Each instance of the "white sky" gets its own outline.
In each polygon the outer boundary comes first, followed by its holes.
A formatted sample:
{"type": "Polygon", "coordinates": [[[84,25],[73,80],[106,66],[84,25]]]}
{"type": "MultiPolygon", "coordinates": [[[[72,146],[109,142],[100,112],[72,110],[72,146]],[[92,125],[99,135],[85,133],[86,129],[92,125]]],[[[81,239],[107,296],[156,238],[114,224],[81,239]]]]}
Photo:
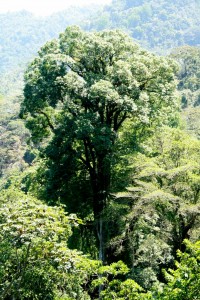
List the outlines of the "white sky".
{"type": "Polygon", "coordinates": [[[10,11],[10,12],[15,11],[24,10],[24,9],[32,12],[37,15],[49,15],[53,13],[58,11],[63,10],[70,6],[82,6],[87,5],[92,3],[101,4],[107,4],[111,3],[111,0],[0,0],[0,13],[4,13],[10,11]]]}

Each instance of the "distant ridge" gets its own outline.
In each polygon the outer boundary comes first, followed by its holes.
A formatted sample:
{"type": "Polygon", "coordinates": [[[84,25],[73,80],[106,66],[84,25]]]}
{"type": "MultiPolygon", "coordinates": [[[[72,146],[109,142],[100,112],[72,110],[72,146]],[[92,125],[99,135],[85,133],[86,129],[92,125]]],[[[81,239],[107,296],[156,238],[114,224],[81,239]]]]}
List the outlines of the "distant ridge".
{"type": "Polygon", "coordinates": [[[41,46],[47,41],[57,36],[69,25],[76,24],[88,31],[119,28],[127,32],[138,42],[145,48],[160,54],[170,53],[171,49],[186,44],[193,46],[200,45],[200,1],[194,0],[174,0],[113,0],[111,5],[101,6],[92,5],[87,7],[72,7],[65,11],[59,12],[47,17],[36,17],[31,12],[23,11],[12,13],[0,14],[0,93],[3,85],[2,76],[3,78],[5,73],[8,78],[14,69],[14,73],[22,72],[29,61],[34,57],[41,46]]]}

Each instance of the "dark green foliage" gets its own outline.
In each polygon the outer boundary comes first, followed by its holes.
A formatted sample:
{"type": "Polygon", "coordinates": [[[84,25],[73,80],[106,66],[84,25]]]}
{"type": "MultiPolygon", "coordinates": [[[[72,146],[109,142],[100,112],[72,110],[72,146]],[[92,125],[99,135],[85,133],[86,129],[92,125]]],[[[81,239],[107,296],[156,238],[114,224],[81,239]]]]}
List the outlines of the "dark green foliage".
{"type": "Polygon", "coordinates": [[[200,105],[199,100],[200,102],[200,47],[195,47],[185,46],[173,50],[171,57],[175,59],[180,65],[180,70],[178,74],[178,79],[179,81],[178,86],[178,90],[180,91],[182,98],[182,106],[183,108],[190,107],[196,107],[200,105]]]}
{"type": "MultiPolygon", "coordinates": [[[[176,106],[174,74],[177,67],[173,61],[150,54],[141,49],[124,33],[116,30],[96,33],[87,33],[82,31],[77,27],[68,27],[58,40],[53,40],[42,47],[37,58],[30,64],[25,75],[24,100],[21,107],[21,116],[26,118],[27,127],[32,131],[32,140],[36,143],[45,142],[46,146],[42,152],[46,167],[45,176],[47,180],[46,184],[51,186],[53,192],[57,194],[57,198],[69,205],[70,194],[73,189],[73,183],[77,183],[77,177],[85,188],[87,185],[92,191],[81,201],[85,208],[90,204],[89,213],[93,212],[94,220],[99,228],[99,223],[107,203],[111,187],[112,162],[115,144],[118,139],[118,133],[124,122],[130,117],[137,124],[150,124],[156,120],[163,114],[171,114],[172,109],[176,106]],[[72,182],[72,190],[69,189],[72,182]]],[[[79,200],[75,192],[73,206],[76,212],[81,208],[79,200]]]]}

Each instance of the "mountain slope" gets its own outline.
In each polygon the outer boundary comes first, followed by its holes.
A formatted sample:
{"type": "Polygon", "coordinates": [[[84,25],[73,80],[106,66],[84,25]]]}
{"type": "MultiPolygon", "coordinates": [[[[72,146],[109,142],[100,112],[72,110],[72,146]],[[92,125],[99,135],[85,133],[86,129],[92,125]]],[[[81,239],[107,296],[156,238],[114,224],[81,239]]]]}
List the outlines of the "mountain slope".
{"type": "Polygon", "coordinates": [[[0,23],[1,27],[0,36],[0,72],[4,72],[4,71],[24,63],[33,57],[41,46],[48,40],[58,36],[58,34],[64,30],[69,24],[81,24],[82,21],[88,18],[95,8],[95,12],[99,7],[95,7],[91,6],[86,8],[70,8],[66,11],[54,14],[49,17],[36,17],[31,13],[24,11],[12,13],[0,14],[0,23]]]}
{"type": "Polygon", "coordinates": [[[107,28],[121,28],[127,31],[141,44],[146,48],[153,50],[159,53],[165,52],[172,48],[186,44],[195,46],[200,44],[200,0],[174,0],[117,0],[113,0],[111,5],[105,7],[102,13],[97,16],[95,16],[87,28],[89,30],[94,29],[101,30],[107,28]]]}

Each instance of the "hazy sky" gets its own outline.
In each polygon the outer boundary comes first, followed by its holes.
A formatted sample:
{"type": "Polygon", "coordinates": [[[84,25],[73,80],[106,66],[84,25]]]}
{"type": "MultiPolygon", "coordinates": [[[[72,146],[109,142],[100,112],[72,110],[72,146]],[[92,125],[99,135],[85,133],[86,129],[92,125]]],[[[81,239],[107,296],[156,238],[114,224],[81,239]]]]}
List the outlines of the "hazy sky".
{"type": "Polygon", "coordinates": [[[34,14],[41,15],[48,15],[54,12],[65,9],[70,6],[80,6],[87,5],[92,3],[101,4],[106,4],[111,3],[111,0],[0,0],[0,13],[11,11],[17,11],[25,9],[26,10],[33,12],[34,14]]]}

